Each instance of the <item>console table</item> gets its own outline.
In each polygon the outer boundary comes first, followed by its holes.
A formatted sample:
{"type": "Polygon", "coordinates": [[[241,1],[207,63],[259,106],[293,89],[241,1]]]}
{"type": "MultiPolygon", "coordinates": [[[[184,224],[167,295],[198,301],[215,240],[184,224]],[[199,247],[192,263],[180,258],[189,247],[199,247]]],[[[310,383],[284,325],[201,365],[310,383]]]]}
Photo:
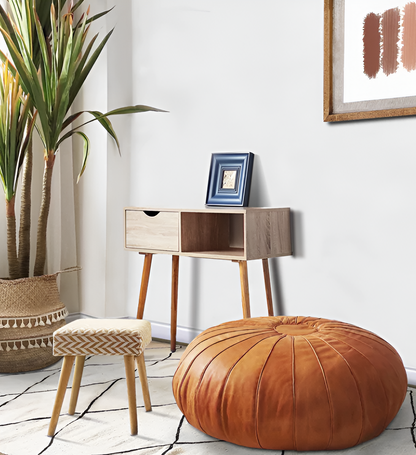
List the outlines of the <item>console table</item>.
{"type": "Polygon", "coordinates": [[[208,208],[200,210],[126,207],[124,211],[124,249],[138,252],[145,255],[140,290],[137,315],[140,320],[143,316],[153,254],[167,254],[172,255],[171,322],[171,350],[175,352],[176,346],[179,256],[229,260],[239,264],[242,299],[243,318],[250,318],[250,307],[247,268],[247,260],[262,259],[268,311],[268,316],[273,316],[273,307],[269,273],[268,258],[291,255],[292,251],[290,233],[290,208],[208,208]]]}

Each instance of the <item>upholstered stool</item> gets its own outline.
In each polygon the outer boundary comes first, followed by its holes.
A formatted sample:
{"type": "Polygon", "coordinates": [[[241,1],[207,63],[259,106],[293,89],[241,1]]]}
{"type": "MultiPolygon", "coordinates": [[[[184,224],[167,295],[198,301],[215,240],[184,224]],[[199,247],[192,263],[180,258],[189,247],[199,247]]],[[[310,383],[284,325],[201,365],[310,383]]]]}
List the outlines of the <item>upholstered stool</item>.
{"type": "Polygon", "coordinates": [[[76,356],[76,362],[68,414],[74,415],[78,397],[83,369],[86,355],[124,355],[128,398],[131,432],[132,436],[137,434],[137,418],[135,380],[135,359],[138,367],[139,378],[141,383],[146,411],[151,411],[151,405],[144,358],[144,350],[151,340],[151,326],[149,322],[144,320],[104,319],[81,319],[68,324],[53,333],[53,353],[57,356],[64,356],[56,397],[48,432],[48,436],[54,435],[71,371],[76,356]]]}
{"type": "Polygon", "coordinates": [[[400,357],[393,347],[373,333],[352,325],[336,321],[306,317],[263,317],[230,322],[205,330],[185,350],[173,379],[173,391],[177,404],[192,426],[216,438],[244,446],[264,449],[301,451],[343,449],[356,445],[379,435],[393,419],[405,398],[407,387],[406,373],[400,357]]]}

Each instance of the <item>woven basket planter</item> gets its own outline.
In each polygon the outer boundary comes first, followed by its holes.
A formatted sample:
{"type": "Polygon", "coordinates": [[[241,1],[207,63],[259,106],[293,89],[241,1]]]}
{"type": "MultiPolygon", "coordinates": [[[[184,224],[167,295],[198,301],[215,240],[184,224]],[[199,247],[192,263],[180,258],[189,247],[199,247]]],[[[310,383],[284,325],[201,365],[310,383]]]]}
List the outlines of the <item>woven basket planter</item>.
{"type": "Polygon", "coordinates": [[[53,356],[52,350],[53,332],[65,324],[64,318],[69,314],[60,299],[56,281],[59,272],[55,274],[12,280],[0,279],[0,373],[12,373],[28,371],[44,368],[58,361],[59,357],[53,356]]]}

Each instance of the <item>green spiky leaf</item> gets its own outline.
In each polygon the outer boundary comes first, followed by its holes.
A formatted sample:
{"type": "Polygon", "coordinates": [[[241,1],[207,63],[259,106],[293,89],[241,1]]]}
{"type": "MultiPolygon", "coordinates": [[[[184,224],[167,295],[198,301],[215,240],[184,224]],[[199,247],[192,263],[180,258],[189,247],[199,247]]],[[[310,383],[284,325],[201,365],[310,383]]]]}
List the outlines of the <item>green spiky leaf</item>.
{"type": "Polygon", "coordinates": [[[81,169],[79,174],[77,178],[77,183],[78,183],[80,179],[86,168],[87,159],[89,154],[89,139],[85,133],[81,132],[75,132],[75,134],[78,134],[83,140],[83,157],[81,169]]]}

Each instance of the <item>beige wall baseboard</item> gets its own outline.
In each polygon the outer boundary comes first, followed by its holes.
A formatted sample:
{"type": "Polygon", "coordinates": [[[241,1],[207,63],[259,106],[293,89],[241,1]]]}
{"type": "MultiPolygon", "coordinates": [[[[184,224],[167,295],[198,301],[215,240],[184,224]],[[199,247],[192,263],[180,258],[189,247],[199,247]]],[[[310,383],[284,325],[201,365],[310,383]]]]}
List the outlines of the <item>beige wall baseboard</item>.
{"type": "Polygon", "coordinates": [[[408,384],[412,386],[416,387],[416,369],[411,368],[407,368],[405,367],[407,375],[408,380],[408,384]]]}

